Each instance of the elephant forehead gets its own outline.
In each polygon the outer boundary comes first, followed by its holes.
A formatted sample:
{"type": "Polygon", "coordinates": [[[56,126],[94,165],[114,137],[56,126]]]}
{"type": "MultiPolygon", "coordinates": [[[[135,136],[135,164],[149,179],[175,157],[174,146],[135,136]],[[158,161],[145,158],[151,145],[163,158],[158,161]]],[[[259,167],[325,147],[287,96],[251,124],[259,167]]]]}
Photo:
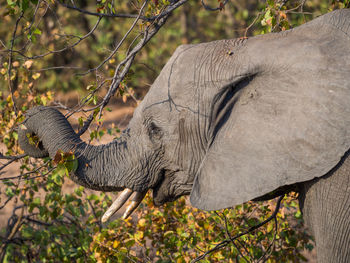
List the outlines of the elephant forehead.
{"type": "Polygon", "coordinates": [[[233,77],[239,74],[237,68],[237,64],[239,64],[240,58],[237,51],[243,47],[243,40],[224,40],[198,44],[194,45],[183,45],[179,47],[162,70],[158,77],[153,84],[140,106],[141,112],[145,112],[152,108],[156,110],[168,110],[172,112],[174,109],[178,111],[185,110],[205,116],[209,113],[202,108],[203,105],[209,105],[216,91],[226,85],[230,84],[233,77]],[[229,55],[233,50],[235,55],[229,55]]]}

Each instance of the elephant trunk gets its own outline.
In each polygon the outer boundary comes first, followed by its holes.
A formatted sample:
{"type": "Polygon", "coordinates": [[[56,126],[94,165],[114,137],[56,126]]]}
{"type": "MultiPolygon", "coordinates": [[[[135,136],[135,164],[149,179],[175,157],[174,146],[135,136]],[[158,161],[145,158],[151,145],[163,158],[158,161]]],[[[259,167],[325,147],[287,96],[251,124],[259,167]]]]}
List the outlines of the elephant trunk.
{"type": "Polygon", "coordinates": [[[48,107],[35,107],[27,112],[27,117],[23,124],[19,130],[19,143],[22,149],[29,155],[33,157],[42,157],[49,156],[53,159],[58,151],[69,152],[73,152],[78,161],[78,169],[70,174],[71,179],[77,183],[91,189],[103,191],[118,191],[125,188],[125,178],[122,177],[119,166],[125,164],[126,145],[125,134],[120,139],[105,145],[94,146],[84,143],[75,132],[67,120],[58,110],[48,107]]]}

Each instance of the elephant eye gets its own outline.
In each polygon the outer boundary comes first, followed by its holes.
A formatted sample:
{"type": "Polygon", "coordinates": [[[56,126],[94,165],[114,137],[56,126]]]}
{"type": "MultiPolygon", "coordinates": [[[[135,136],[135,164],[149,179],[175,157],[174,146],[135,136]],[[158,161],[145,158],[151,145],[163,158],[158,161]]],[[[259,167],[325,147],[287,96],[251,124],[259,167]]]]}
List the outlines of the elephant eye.
{"type": "Polygon", "coordinates": [[[162,133],[160,128],[153,122],[152,121],[149,125],[149,136],[152,138],[160,138],[162,133]]]}

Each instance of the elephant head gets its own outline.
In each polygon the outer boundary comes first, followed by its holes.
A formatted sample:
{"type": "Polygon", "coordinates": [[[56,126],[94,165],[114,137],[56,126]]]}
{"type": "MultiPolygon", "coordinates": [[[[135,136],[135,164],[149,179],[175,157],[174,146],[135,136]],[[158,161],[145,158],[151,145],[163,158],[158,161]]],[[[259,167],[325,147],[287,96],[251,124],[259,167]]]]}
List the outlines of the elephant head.
{"type": "Polygon", "coordinates": [[[38,157],[48,154],[53,157],[59,149],[65,151],[74,151],[80,166],[71,178],[83,186],[103,191],[126,190],[104,219],[108,218],[133,192],[139,192],[134,199],[135,207],[147,190],[153,189],[154,202],[158,205],[189,194],[192,205],[202,209],[213,210],[229,207],[267,194],[279,188],[325,175],[336,165],[350,146],[350,43],[349,38],[350,10],[342,10],[327,14],[293,30],[244,39],[223,40],[193,45],[183,45],[178,48],[165,66],[142,102],[137,108],[129,125],[120,138],[106,145],[92,146],[81,141],[62,114],[52,108],[38,107],[28,111],[24,130],[20,130],[20,146],[30,155],[38,157]],[[41,139],[40,148],[28,144],[26,133],[34,133],[41,139]]]}

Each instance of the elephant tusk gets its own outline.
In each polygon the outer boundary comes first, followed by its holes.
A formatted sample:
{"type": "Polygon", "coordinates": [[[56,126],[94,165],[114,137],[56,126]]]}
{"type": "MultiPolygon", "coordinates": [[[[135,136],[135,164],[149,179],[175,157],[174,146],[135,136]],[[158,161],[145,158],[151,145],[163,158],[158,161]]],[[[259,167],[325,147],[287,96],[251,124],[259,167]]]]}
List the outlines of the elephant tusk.
{"type": "Polygon", "coordinates": [[[113,215],[113,214],[119,210],[128,199],[131,195],[133,192],[134,191],[128,188],[127,188],[123,190],[123,191],[117,198],[113,203],[108,209],[103,216],[101,220],[103,224],[104,223],[113,215]]]}
{"type": "Polygon", "coordinates": [[[125,219],[129,217],[140,204],[145,196],[147,192],[147,191],[143,192],[136,192],[135,196],[132,198],[131,203],[127,206],[126,210],[123,215],[122,218],[123,219],[125,219]]]}

